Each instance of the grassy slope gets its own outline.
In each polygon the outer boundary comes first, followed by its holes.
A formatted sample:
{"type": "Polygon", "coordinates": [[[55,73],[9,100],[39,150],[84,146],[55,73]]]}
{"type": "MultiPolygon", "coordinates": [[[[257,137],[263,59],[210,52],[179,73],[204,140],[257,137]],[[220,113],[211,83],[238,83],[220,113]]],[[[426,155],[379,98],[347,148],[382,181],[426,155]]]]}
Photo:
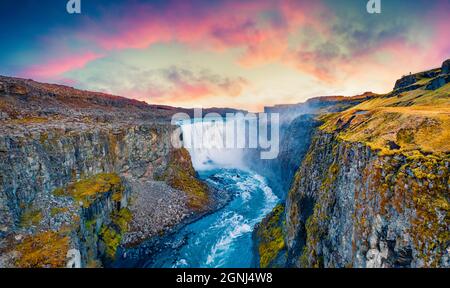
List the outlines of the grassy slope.
{"type": "Polygon", "coordinates": [[[397,94],[391,93],[371,99],[340,113],[331,114],[323,116],[324,123],[320,129],[330,132],[339,132],[339,138],[347,141],[364,143],[375,149],[379,150],[383,153],[419,151],[423,153],[444,154],[450,152],[450,83],[432,92],[423,88],[397,94]]]}

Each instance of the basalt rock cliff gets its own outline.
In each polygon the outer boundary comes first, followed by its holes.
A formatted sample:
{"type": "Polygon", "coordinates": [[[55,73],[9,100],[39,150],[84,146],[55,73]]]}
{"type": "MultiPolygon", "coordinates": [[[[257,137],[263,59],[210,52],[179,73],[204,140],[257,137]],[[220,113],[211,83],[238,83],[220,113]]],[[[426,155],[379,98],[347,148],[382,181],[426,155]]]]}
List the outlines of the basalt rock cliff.
{"type": "Polygon", "coordinates": [[[315,131],[308,150],[296,172],[284,203],[267,216],[255,231],[259,265],[265,267],[450,267],[450,261],[450,96],[448,60],[439,68],[411,75],[398,81],[393,92],[383,95],[378,95],[340,112],[322,114],[316,119],[322,123],[315,131]]]}

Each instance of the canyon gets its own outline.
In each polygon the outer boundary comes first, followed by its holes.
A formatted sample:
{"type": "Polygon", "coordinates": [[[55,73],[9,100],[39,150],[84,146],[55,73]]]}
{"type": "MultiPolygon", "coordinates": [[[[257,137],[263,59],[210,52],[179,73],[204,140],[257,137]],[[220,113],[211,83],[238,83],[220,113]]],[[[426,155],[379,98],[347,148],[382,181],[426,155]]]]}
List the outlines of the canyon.
{"type": "MultiPolygon", "coordinates": [[[[126,98],[12,77],[0,77],[0,267],[66,267],[68,251],[76,251],[81,255],[76,267],[125,267],[169,265],[173,263],[160,263],[156,260],[174,246],[180,231],[191,232],[215,221],[218,211],[242,206],[248,196],[231,194],[242,177],[252,183],[263,215],[251,215],[245,229],[246,244],[252,246],[252,266],[261,267],[450,267],[450,207],[449,200],[450,110],[449,59],[439,68],[406,76],[396,82],[393,92],[381,95],[368,92],[354,97],[335,96],[314,98],[300,104],[266,107],[265,113],[280,113],[280,153],[276,159],[260,159],[259,149],[243,151],[241,160],[252,173],[228,170],[221,174],[201,173],[199,165],[210,162],[196,161],[205,154],[171,147],[171,136],[177,127],[171,124],[171,117],[179,111],[193,116],[193,110],[148,104],[126,98]],[[219,188],[227,185],[232,188],[226,193],[219,188]]],[[[203,111],[224,114],[237,110],[213,108],[203,111]]]]}

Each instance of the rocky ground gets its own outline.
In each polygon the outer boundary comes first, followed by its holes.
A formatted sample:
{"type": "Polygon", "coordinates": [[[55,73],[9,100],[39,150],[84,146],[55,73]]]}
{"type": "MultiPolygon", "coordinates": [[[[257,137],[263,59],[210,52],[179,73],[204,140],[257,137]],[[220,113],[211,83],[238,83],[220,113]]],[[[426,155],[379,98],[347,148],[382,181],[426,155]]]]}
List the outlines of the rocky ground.
{"type": "Polygon", "coordinates": [[[192,212],[187,205],[188,201],[186,194],[180,190],[174,189],[162,181],[153,181],[149,180],[139,181],[132,180],[127,182],[129,186],[134,192],[129,204],[129,208],[133,215],[133,218],[129,224],[129,230],[125,234],[122,241],[124,245],[131,245],[134,243],[139,243],[154,236],[164,234],[164,232],[182,221],[192,214],[192,212]]]}

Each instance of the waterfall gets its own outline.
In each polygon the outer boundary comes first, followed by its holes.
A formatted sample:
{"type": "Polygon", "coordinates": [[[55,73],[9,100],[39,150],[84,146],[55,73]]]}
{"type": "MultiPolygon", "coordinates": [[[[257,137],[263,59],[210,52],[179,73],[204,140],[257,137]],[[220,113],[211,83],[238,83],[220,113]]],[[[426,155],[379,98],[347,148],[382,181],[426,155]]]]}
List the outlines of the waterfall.
{"type": "Polygon", "coordinates": [[[170,248],[161,250],[157,255],[153,255],[144,266],[149,267],[204,267],[247,268],[252,267],[254,257],[253,240],[252,235],[255,225],[261,221],[273,208],[279,200],[268,185],[267,180],[244,166],[244,157],[248,149],[242,147],[245,141],[245,135],[251,135],[249,142],[256,138],[249,126],[230,117],[225,119],[219,117],[214,120],[197,118],[193,120],[188,119],[176,122],[180,127],[181,137],[176,137],[190,153],[193,165],[200,178],[212,187],[228,195],[228,200],[223,207],[194,222],[187,225],[172,235],[169,241],[178,245],[176,249],[170,248]]]}
{"type": "Polygon", "coordinates": [[[183,134],[183,140],[184,146],[190,153],[195,170],[199,171],[210,170],[221,168],[236,168],[245,169],[244,160],[244,149],[232,148],[226,148],[230,145],[226,145],[226,135],[230,135],[225,132],[231,127],[227,126],[227,121],[220,120],[218,121],[190,121],[181,123],[181,127],[183,134]]]}

